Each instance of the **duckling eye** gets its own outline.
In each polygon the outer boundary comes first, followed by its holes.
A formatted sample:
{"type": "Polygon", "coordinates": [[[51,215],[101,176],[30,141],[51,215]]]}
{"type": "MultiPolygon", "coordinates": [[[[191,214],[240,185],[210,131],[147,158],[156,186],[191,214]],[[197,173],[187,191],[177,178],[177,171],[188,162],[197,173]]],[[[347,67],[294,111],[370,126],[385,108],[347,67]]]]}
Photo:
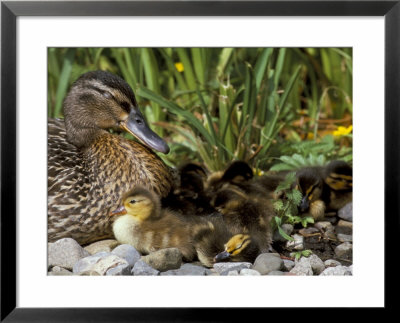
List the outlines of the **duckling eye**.
{"type": "Polygon", "coordinates": [[[136,203],[136,200],[132,199],[129,203],[132,204],[136,203]]]}
{"type": "Polygon", "coordinates": [[[136,121],[136,123],[140,125],[141,123],[142,125],[142,121],[143,120],[139,119],[134,120],[136,121]]]}

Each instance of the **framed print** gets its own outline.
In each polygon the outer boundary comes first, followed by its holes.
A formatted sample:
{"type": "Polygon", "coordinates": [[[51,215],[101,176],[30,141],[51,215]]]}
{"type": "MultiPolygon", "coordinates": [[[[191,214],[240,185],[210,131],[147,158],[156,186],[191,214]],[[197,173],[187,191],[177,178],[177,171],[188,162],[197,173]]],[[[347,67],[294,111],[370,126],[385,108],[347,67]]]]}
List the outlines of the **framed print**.
{"type": "MultiPolygon", "coordinates": [[[[393,239],[398,233],[398,190],[399,27],[400,1],[261,1],[84,1],[64,2],[2,1],[1,9],[1,319],[7,322],[26,321],[165,321],[234,320],[238,312],[260,311],[270,307],[390,307],[388,276],[392,277],[388,260],[395,252],[393,239]],[[179,229],[170,237],[165,232],[159,249],[175,247],[182,257],[198,259],[204,277],[186,276],[176,272],[164,275],[167,269],[156,270],[160,277],[132,276],[133,264],[111,252],[118,245],[133,245],[141,257],[156,251],[157,234],[171,226],[155,222],[143,232],[143,241],[149,240],[148,246],[127,237],[125,220],[137,216],[138,211],[141,231],[147,216],[166,219],[179,229]],[[338,244],[351,247],[349,255],[342,251],[342,276],[302,277],[289,269],[276,270],[276,277],[255,270],[255,258],[268,249],[296,265],[308,256],[308,248],[320,262],[334,258],[338,244]],[[107,256],[115,262],[99,269],[77,269],[78,260],[66,266],[50,261],[50,251],[56,249],[56,240],[74,238],[81,260],[97,256],[94,245],[98,237],[112,239],[107,256]],[[282,244],[263,239],[271,233],[250,230],[248,225],[220,230],[218,219],[186,218],[179,228],[181,207],[189,209],[191,213],[224,214],[240,213],[241,222],[250,208],[259,218],[258,223],[268,222],[284,239],[282,244]],[[279,176],[267,205],[260,201],[257,189],[246,184],[269,175],[279,176]],[[214,261],[239,254],[251,262],[251,267],[216,273],[214,261]],[[102,163],[103,154],[118,156],[115,147],[105,154],[105,147],[115,145],[133,151],[130,165],[122,157],[113,169],[107,168],[112,162],[102,163]],[[180,188],[172,190],[175,172],[168,169],[178,165],[177,160],[203,162],[187,172],[190,189],[183,189],[184,167],[178,167],[180,188]],[[218,241],[218,251],[210,255],[211,264],[203,259],[202,235],[204,230],[218,241]],[[65,224],[76,216],[67,212],[78,205],[86,216],[69,225],[70,231],[58,230],[65,225],[52,219],[52,212],[65,214],[65,224]],[[132,185],[145,185],[139,192],[120,180],[133,170],[138,174],[132,185]],[[289,244],[297,237],[315,242],[314,247],[297,249],[289,244]],[[336,216],[350,200],[355,221],[336,216]],[[79,197],[87,188],[93,201],[81,206],[82,198],[72,206],[74,191],[79,197]],[[89,174],[92,183],[79,182],[84,164],[96,170],[89,174]],[[307,221],[337,228],[333,239],[325,227],[307,226],[307,221]],[[228,165],[241,165],[225,183],[217,182],[230,176],[228,165]],[[187,241],[178,234],[191,237],[189,251],[181,247],[187,241]],[[58,183],[55,179],[61,167],[67,176],[58,183]],[[289,166],[292,162],[308,170],[304,174],[289,166]],[[249,243],[254,243],[255,253],[242,253],[249,243]],[[293,227],[289,235],[283,228],[283,218],[293,227]],[[328,256],[322,248],[321,240],[331,248],[328,256]],[[304,187],[303,176],[314,181],[304,187]],[[335,212],[333,217],[325,216],[328,209],[335,212]],[[99,131],[87,126],[92,120],[99,131]],[[333,201],[346,200],[336,208],[333,201]],[[135,212],[137,203],[147,205],[135,212]],[[193,196],[201,203],[188,203],[193,196]],[[367,297],[364,290],[366,283],[370,289],[367,297]],[[164,198],[160,202],[151,190],[164,198]],[[274,215],[264,216],[270,207],[274,215]],[[270,107],[264,114],[259,106],[270,107]],[[55,118],[65,119],[61,126],[55,118]],[[156,156],[150,149],[163,153],[156,156]]],[[[324,268],[309,270],[315,276],[330,266],[323,263],[324,268]]],[[[64,256],[70,246],[64,245],[58,248],[64,256]]]]}

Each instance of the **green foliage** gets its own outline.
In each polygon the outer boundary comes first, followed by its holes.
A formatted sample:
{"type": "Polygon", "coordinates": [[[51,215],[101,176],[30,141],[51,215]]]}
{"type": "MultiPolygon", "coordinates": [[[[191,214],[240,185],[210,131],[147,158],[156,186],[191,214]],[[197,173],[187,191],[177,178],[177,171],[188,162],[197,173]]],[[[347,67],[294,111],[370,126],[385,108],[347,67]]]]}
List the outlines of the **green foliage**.
{"type": "Polygon", "coordinates": [[[284,180],[280,183],[275,192],[275,193],[282,198],[275,200],[273,204],[276,215],[273,219],[273,223],[276,227],[281,235],[283,237],[288,240],[293,241],[293,238],[287,235],[282,229],[281,225],[285,223],[289,223],[294,225],[300,222],[304,228],[310,223],[314,223],[314,219],[312,217],[308,216],[303,217],[298,215],[298,207],[301,203],[302,195],[298,190],[293,187],[293,183],[295,183],[296,176],[296,172],[291,172],[286,175],[284,180]]]}
{"type": "Polygon", "coordinates": [[[302,257],[304,256],[305,257],[309,257],[312,253],[312,251],[308,249],[305,250],[297,251],[290,253],[290,256],[296,258],[294,259],[298,260],[302,257]]]}
{"type": "MultiPolygon", "coordinates": [[[[328,160],[338,157],[345,160],[351,160],[351,147],[335,139],[330,142],[319,134],[322,118],[332,118],[337,121],[352,115],[352,48],[48,48],[48,112],[50,117],[62,117],[62,104],[69,86],[83,73],[96,69],[107,70],[124,78],[134,90],[146,117],[155,130],[167,140],[172,152],[167,156],[160,156],[169,164],[176,165],[188,158],[202,162],[211,170],[221,170],[233,159],[247,160],[253,167],[265,169],[278,159],[277,169],[294,169],[283,165],[309,165],[322,162],[321,154],[328,160]],[[315,140],[308,142],[299,137],[287,138],[287,132],[294,134],[302,132],[292,124],[301,118],[305,120],[301,126],[304,131],[314,133],[315,140]]],[[[351,136],[345,140],[351,141],[351,136]]]]}

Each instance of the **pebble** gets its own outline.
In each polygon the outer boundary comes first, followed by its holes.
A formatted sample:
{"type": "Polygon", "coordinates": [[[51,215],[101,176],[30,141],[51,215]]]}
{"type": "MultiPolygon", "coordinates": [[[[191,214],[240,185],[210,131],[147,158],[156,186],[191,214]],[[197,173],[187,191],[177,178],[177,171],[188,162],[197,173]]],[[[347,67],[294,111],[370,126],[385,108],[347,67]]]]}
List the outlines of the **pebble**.
{"type": "MultiPolygon", "coordinates": [[[[124,259],[117,256],[115,255],[109,254],[106,256],[102,257],[95,263],[91,265],[88,269],[89,270],[95,271],[99,273],[101,275],[106,275],[108,271],[108,270],[113,269],[122,265],[127,266],[129,266],[128,262],[124,259]]],[[[121,267],[120,270],[116,270],[115,273],[116,274],[120,275],[119,271],[122,271],[121,267]]],[[[125,272],[129,274],[129,270],[127,268],[125,272]]]]}
{"type": "Polygon", "coordinates": [[[347,221],[343,220],[339,220],[339,221],[336,227],[336,233],[339,234],[344,234],[351,235],[353,230],[353,227],[352,222],[347,221]]]}
{"type": "Polygon", "coordinates": [[[351,242],[353,241],[353,237],[352,235],[348,235],[339,233],[338,235],[337,233],[337,239],[341,242],[351,242]]]}
{"type": "Polygon", "coordinates": [[[352,269],[349,269],[349,267],[341,266],[337,266],[335,267],[329,267],[324,270],[320,275],[321,276],[330,276],[334,275],[335,276],[352,275],[352,269]]]}
{"type": "Polygon", "coordinates": [[[132,270],[131,269],[131,274],[135,276],[155,276],[159,274],[159,271],[155,269],[150,266],[144,261],[140,259],[135,264],[132,270]]]}
{"type": "Polygon", "coordinates": [[[251,268],[252,264],[248,262],[218,262],[220,263],[215,263],[213,266],[213,268],[217,273],[222,274],[222,273],[226,275],[227,275],[228,272],[232,270],[236,270],[240,271],[242,269],[247,268],[251,268]]]}
{"type": "Polygon", "coordinates": [[[308,258],[309,261],[311,265],[312,270],[314,275],[319,275],[324,269],[325,271],[325,265],[323,261],[316,255],[315,254],[311,254],[308,258]]]}
{"type": "Polygon", "coordinates": [[[313,272],[311,264],[310,259],[306,257],[301,257],[300,259],[295,261],[295,265],[293,269],[290,270],[290,273],[303,276],[309,276],[313,275],[313,272]]]}
{"type": "Polygon", "coordinates": [[[295,262],[291,260],[285,259],[283,259],[283,266],[286,271],[290,271],[295,265],[295,262]]]}
{"type": "Polygon", "coordinates": [[[338,211],[338,217],[342,219],[347,221],[352,222],[353,218],[353,203],[351,202],[347,204],[342,208],[338,211]]]}
{"type": "Polygon", "coordinates": [[[303,250],[304,248],[304,238],[303,236],[298,234],[295,234],[291,236],[293,237],[294,241],[287,241],[286,246],[287,249],[292,250],[303,250]]]}
{"type": "Polygon", "coordinates": [[[352,259],[352,243],[348,242],[344,242],[337,246],[334,251],[336,256],[339,258],[351,260],[349,259],[352,259]]]}
{"type": "Polygon", "coordinates": [[[132,246],[127,244],[122,244],[113,249],[111,253],[116,255],[126,260],[132,269],[134,265],[141,257],[140,253],[132,246]]]}
{"type": "Polygon", "coordinates": [[[267,275],[269,272],[283,269],[284,263],[284,261],[280,258],[279,254],[273,253],[264,253],[259,255],[256,259],[252,268],[252,269],[256,270],[262,275],[267,275]]]}
{"type": "Polygon", "coordinates": [[[268,275],[275,276],[280,276],[285,275],[285,272],[281,271],[272,271],[268,273],[268,275]]]}
{"type": "Polygon", "coordinates": [[[155,269],[162,272],[167,270],[176,269],[180,268],[182,261],[182,254],[178,248],[167,248],[165,249],[161,249],[157,251],[153,252],[146,256],[142,256],[141,259],[155,269]]]}
{"type": "Polygon", "coordinates": [[[109,276],[114,276],[131,275],[131,271],[132,267],[127,263],[125,264],[118,265],[115,267],[111,268],[106,271],[106,275],[109,276]]]}
{"type": "Polygon", "coordinates": [[[227,276],[238,276],[239,274],[240,273],[236,270],[232,270],[228,272],[227,276]]]}
{"type": "Polygon", "coordinates": [[[62,267],[56,266],[54,266],[48,274],[49,275],[72,275],[74,274],[70,271],[62,267]]]}
{"type": "Polygon", "coordinates": [[[73,265],[73,273],[79,274],[80,273],[91,270],[91,267],[95,264],[103,257],[110,255],[110,253],[106,252],[100,252],[90,256],[81,259],[73,265]]]}
{"type": "Polygon", "coordinates": [[[113,239],[105,239],[107,240],[103,240],[95,242],[91,244],[90,244],[84,248],[87,251],[92,255],[96,254],[96,253],[104,251],[105,252],[110,252],[119,244],[117,240],[113,239]]]}
{"type": "Polygon", "coordinates": [[[240,271],[240,275],[243,276],[259,276],[261,275],[257,270],[245,268],[241,270],[240,271]]]}
{"type": "Polygon", "coordinates": [[[160,275],[182,275],[186,276],[190,275],[201,276],[207,275],[208,272],[212,272],[210,270],[202,266],[195,265],[188,263],[184,263],[179,269],[173,270],[169,270],[161,273],[160,275]]]}
{"type": "Polygon", "coordinates": [[[68,270],[72,270],[74,264],[83,258],[90,255],[88,251],[83,248],[74,240],[70,238],[64,238],[52,243],[48,243],[48,268],[52,267],[57,266],[64,268],[68,270]]]}
{"type": "Polygon", "coordinates": [[[343,265],[338,261],[333,259],[329,259],[325,261],[324,264],[326,268],[329,267],[334,267],[343,265]]]}
{"type": "MultiPolygon", "coordinates": [[[[294,229],[294,226],[291,224],[284,223],[281,227],[284,232],[288,235],[290,236],[292,233],[294,229]]],[[[276,230],[274,233],[273,240],[279,242],[286,242],[287,240],[283,237],[282,236],[279,232],[279,230],[276,230]]]]}

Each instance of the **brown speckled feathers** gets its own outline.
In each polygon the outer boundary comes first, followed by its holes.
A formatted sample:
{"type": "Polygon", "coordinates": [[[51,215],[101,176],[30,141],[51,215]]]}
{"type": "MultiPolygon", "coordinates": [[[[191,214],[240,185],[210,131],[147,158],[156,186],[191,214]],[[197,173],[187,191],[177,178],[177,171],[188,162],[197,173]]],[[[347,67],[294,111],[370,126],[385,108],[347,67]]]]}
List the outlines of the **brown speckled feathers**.
{"type": "Polygon", "coordinates": [[[63,120],[49,119],[48,130],[48,237],[50,242],[65,237],[72,237],[82,244],[112,236],[111,224],[108,215],[110,209],[120,202],[121,195],[128,190],[138,184],[148,187],[161,196],[165,196],[171,190],[172,176],[168,168],[154,152],[140,144],[106,132],[97,138],[94,143],[84,150],[80,151],[66,140],[63,120]]]}

